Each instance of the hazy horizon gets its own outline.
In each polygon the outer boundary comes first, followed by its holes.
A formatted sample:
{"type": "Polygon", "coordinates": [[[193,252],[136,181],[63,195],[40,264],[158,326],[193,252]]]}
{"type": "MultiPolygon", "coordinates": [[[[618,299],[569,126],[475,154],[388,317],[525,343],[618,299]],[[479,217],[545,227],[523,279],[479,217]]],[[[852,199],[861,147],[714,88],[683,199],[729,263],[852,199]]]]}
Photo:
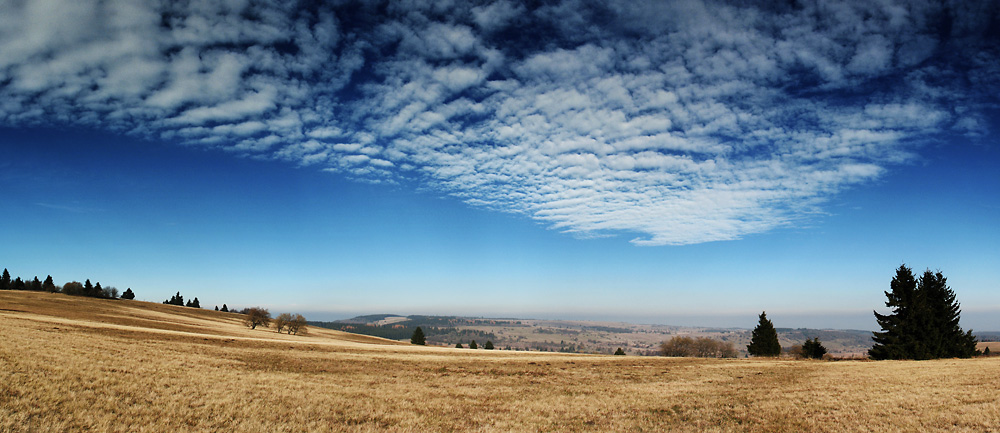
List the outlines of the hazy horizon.
{"type": "Polygon", "coordinates": [[[0,265],[21,278],[53,276],[56,284],[89,279],[158,302],[177,292],[206,306],[258,306],[319,316],[341,312],[610,317],[749,326],[766,309],[778,327],[871,328],[897,266],[942,271],[963,307],[963,328],[1000,330],[1000,104],[1000,2],[754,2],[564,1],[529,4],[509,1],[308,3],[217,1],[167,3],[37,0],[5,5],[0,18],[0,234],[5,246],[0,265]]]}

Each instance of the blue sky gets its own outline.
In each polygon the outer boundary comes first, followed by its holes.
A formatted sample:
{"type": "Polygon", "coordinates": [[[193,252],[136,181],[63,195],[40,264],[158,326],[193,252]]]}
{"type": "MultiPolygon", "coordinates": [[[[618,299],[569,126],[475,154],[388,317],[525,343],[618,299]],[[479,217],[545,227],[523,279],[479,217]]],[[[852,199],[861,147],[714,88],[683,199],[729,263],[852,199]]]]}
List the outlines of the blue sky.
{"type": "Polygon", "coordinates": [[[323,320],[377,312],[627,320],[671,324],[750,327],[765,308],[777,325],[870,329],[896,266],[941,269],[958,295],[966,328],[1000,330],[1000,150],[997,146],[1000,40],[989,24],[998,20],[998,7],[989,2],[856,4],[849,3],[736,5],[725,2],[560,2],[532,6],[511,2],[355,3],[295,6],[235,1],[163,5],[147,2],[35,2],[5,5],[0,23],[0,234],[5,246],[0,263],[16,276],[52,275],[58,283],[86,279],[135,290],[140,299],[161,301],[177,291],[206,305],[261,306],[323,320]]]}

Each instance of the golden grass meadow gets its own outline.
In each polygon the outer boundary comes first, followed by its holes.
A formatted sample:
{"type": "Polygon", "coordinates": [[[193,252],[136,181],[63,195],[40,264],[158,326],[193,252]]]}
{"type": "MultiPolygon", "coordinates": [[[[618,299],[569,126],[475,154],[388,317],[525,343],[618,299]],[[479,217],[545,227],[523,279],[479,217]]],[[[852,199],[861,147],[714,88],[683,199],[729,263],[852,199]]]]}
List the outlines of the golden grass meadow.
{"type": "Polygon", "coordinates": [[[244,328],[235,314],[142,302],[105,300],[32,292],[0,292],[0,432],[110,431],[119,432],[232,431],[242,432],[431,431],[660,431],[841,432],[1000,431],[1000,357],[926,361],[807,361],[759,359],[720,360],[493,351],[416,346],[311,327],[307,336],[278,334],[272,330],[244,328]]]}

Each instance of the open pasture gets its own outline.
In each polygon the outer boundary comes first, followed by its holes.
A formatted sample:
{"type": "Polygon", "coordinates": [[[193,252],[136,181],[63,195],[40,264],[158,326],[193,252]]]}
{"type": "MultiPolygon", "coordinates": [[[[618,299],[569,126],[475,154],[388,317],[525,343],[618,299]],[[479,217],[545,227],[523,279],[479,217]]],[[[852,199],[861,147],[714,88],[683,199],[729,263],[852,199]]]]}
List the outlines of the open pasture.
{"type": "Polygon", "coordinates": [[[239,315],[141,302],[101,300],[43,293],[0,292],[0,432],[112,431],[117,432],[232,431],[255,432],[346,431],[865,431],[1000,431],[1000,358],[903,362],[747,360],[716,360],[580,355],[422,347],[310,327],[308,335],[289,336],[266,329],[249,330],[239,324],[239,315]]]}

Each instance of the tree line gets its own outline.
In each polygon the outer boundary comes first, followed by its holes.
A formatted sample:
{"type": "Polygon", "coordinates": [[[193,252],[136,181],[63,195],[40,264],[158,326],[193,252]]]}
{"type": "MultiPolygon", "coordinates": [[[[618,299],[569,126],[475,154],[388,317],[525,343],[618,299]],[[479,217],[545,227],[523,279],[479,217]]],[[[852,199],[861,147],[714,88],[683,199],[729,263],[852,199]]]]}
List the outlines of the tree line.
{"type": "MultiPolygon", "coordinates": [[[[31,281],[24,281],[21,277],[17,277],[12,280],[9,270],[5,268],[0,276],[0,290],[12,290],[35,291],[108,299],[121,299],[130,300],[135,299],[135,294],[130,287],[120,294],[118,289],[114,287],[102,287],[100,281],[93,285],[89,278],[83,283],[73,281],[66,283],[61,286],[54,284],[53,279],[50,274],[44,281],[39,280],[37,276],[31,281]]],[[[245,308],[239,311],[231,311],[226,303],[220,308],[215,306],[215,311],[236,313],[245,315],[243,323],[254,330],[257,326],[269,327],[273,323],[277,332],[283,332],[293,335],[306,333],[307,322],[304,316],[297,314],[282,313],[272,321],[270,314],[267,310],[259,307],[245,308]]],[[[197,297],[185,302],[179,291],[170,298],[161,303],[165,304],[197,308],[201,308],[200,302],[197,297]]]]}
{"type": "Polygon", "coordinates": [[[115,287],[102,287],[100,281],[93,285],[89,278],[83,283],[76,281],[68,282],[60,286],[55,284],[51,275],[47,276],[43,282],[36,275],[31,281],[26,281],[19,277],[12,279],[8,269],[4,268],[3,272],[0,276],[0,290],[37,291],[41,292],[60,293],[76,296],[80,296],[109,299],[134,299],[135,294],[129,287],[123,294],[115,287]]]}

